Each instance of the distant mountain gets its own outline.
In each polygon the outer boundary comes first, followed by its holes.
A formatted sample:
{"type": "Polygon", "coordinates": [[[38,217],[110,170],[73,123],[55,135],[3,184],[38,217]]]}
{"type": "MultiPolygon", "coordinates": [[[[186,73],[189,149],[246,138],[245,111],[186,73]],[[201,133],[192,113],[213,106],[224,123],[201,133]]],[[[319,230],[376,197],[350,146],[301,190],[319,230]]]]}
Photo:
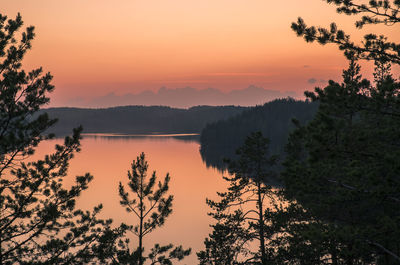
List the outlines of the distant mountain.
{"type": "Polygon", "coordinates": [[[110,93],[104,96],[95,98],[90,100],[86,100],[81,98],[76,98],[69,101],[68,105],[80,107],[109,107],[125,105],[147,105],[145,106],[160,105],[182,108],[187,108],[192,106],[203,105],[217,106],[226,105],[231,105],[252,106],[273,100],[277,98],[296,97],[296,93],[292,91],[283,92],[275,90],[270,90],[254,86],[250,86],[247,88],[239,90],[234,90],[225,93],[220,90],[212,88],[204,89],[197,89],[189,87],[173,89],[162,87],[156,92],[148,90],[135,94],[116,95],[115,93],[110,93]]]}
{"type": "Polygon", "coordinates": [[[78,108],[49,108],[42,111],[47,112],[51,118],[56,118],[59,120],[49,131],[61,136],[62,135],[70,134],[73,128],[82,125],[84,129],[84,133],[111,133],[134,134],[167,133],[200,133],[207,123],[223,120],[239,113],[248,108],[245,107],[229,106],[221,106],[217,107],[209,106],[199,106],[186,109],[182,109],[160,106],[125,106],[100,109],[78,108]]]}
{"type": "Polygon", "coordinates": [[[201,145],[200,151],[203,159],[208,166],[224,169],[225,165],[223,161],[226,158],[233,158],[238,147],[242,145],[248,135],[252,132],[261,131],[265,137],[270,138],[270,153],[273,154],[283,155],[283,150],[290,132],[294,127],[291,120],[295,118],[303,124],[311,120],[314,116],[318,107],[317,103],[312,103],[288,98],[271,101],[261,106],[250,108],[228,119],[214,122],[207,125],[202,131],[200,139],[201,145]]]}

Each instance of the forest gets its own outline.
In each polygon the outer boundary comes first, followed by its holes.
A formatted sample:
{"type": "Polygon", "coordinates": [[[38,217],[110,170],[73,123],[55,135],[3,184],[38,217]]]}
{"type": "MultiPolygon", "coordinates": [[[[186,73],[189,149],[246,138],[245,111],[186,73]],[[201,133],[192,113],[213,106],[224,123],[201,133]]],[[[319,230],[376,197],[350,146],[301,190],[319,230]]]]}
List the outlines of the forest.
{"type": "MultiPolygon", "coordinates": [[[[340,81],[330,80],[327,86],[304,92],[308,101],[278,100],[246,111],[226,121],[212,123],[205,128],[202,137],[209,137],[210,142],[221,142],[221,136],[236,141],[235,131],[243,142],[236,146],[236,156],[225,161],[229,175],[223,178],[228,184],[227,190],[218,192],[218,199],[206,199],[213,220],[211,233],[204,241],[204,248],[196,253],[200,264],[284,264],[303,265],[332,264],[355,265],[370,264],[385,265],[400,264],[400,82],[393,74],[392,67],[400,66],[400,44],[390,42],[387,37],[368,33],[358,45],[333,22],[329,28],[307,26],[302,17],[292,24],[293,31],[308,42],[337,45],[349,62],[340,81]],[[373,78],[369,80],[362,77],[360,62],[367,60],[374,64],[373,78]],[[270,179],[279,179],[283,184],[278,187],[270,186],[270,179]],[[279,127],[272,129],[269,121],[275,118],[284,119],[276,123],[279,127]],[[276,105],[280,115],[273,115],[271,106],[276,105]],[[284,149],[274,142],[287,140],[284,149]]],[[[23,28],[23,21],[20,15],[10,19],[2,13],[0,22],[0,264],[171,264],[185,259],[192,251],[190,246],[162,245],[146,246],[144,238],[163,225],[172,212],[174,198],[169,189],[171,177],[167,174],[161,179],[156,171],[147,173],[149,164],[144,153],[137,155],[127,173],[127,183],[119,183],[118,190],[121,206],[138,221],[133,224],[114,224],[112,220],[99,218],[102,207],[101,203],[90,211],[77,208],[76,200],[89,186],[94,177],[89,173],[76,177],[73,185],[65,185],[69,163],[81,148],[81,126],[72,130],[72,135],[66,136],[63,143],[55,146],[54,152],[37,161],[30,161],[39,143],[55,136],[49,129],[57,122],[45,111],[40,111],[49,101],[49,95],[54,89],[51,75],[39,68],[26,72],[22,68],[22,62],[35,37],[34,27],[23,28]]],[[[369,1],[363,5],[351,0],[326,0],[344,15],[361,15],[356,22],[357,28],[381,24],[393,27],[395,33],[400,19],[400,0],[369,1]]]]}
{"type": "Polygon", "coordinates": [[[302,124],[309,122],[314,116],[318,107],[318,103],[314,102],[296,100],[289,98],[285,99],[279,99],[266,103],[263,105],[250,108],[232,117],[207,124],[201,132],[200,140],[201,146],[200,152],[204,161],[209,166],[215,167],[221,170],[225,169],[227,165],[223,159],[231,159],[235,158],[237,147],[244,143],[247,136],[254,132],[260,131],[265,137],[270,138],[269,153],[274,154],[284,155],[284,148],[290,133],[295,127],[291,119],[296,119],[302,124]]]}
{"type": "Polygon", "coordinates": [[[198,106],[187,109],[181,109],[162,106],[124,106],[118,107],[99,109],[65,108],[52,108],[44,109],[38,113],[47,112],[50,118],[58,119],[58,122],[47,131],[54,133],[59,136],[64,136],[69,134],[71,129],[76,127],[82,125],[85,133],[110,133],[133,134],[148,134],[159,133],[163,134],[186,133],[200,133],[206,124],[218,120],[222,120],[239,113],[248,108],[237,106],[198,106]]]}

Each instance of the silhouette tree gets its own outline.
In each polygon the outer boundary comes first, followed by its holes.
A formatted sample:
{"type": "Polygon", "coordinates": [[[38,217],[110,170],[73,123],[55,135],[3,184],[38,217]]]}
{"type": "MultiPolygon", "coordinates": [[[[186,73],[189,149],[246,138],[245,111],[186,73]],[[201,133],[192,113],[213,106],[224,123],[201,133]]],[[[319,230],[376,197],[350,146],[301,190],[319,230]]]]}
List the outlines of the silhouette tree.
{"type": "Polygon", "coordinates": [[[152,264],[171,264],[174,259],[180,260],[191,253],[191,249],[184,249],[180,246],[174,248],[172,244],[161,246],[157,244],[152,248],[148,257],[144,257],[144,250],[143,241],[144,237],[150,233],[155,229],[163,225],[166,218],[172,213],[172,207],[173,195],[167,195],[170,178],[168,172],[163,183],[159,182],[157,188],[155,188],[157,178],[155,170],[147,181],[147,177],[148,163],[145,158],[143,151],[131,165],[131,169],[128,173],[128,186],[131,192],[134,194],[135,198],[131,199],[129,192],[127,192],[121,182],[119,184],[119,194],[121,198],[120,204],[129,212],[134,214],[139,219],[139,224],[130,228],[138,239],[138,248],[132,253],[128,253],[130,257],[129,264],[136,264],[143,265],[148,258],[152,264]],[[164,255],[169,251],[168,256],[164,255]]]}
{"type": "Polygon", "coordinates": [[[219,220],[218,223],[211,225],[213,229],[212,233],[204,240],[205,249],[197,253],[198,258],[201,265],[234,264],[239,264],[240,256],[245,256],[249,253],[242,246],[247,243],[247,231],[244,225],[244,220],[241,212],[237,212],[224,220],[219,220]]]}
{"type": "MultiPolygon", "coordinates": [[[[302,18],[299,17],[297,22],[292,23],[292,29],[296,32],[298,36],[302,36],[308,42],[312,42],[316,41],[322,44],[333,43],[338,45],[339,49],[344,51],[349,60],[355,58],[375,61],[380,60],[386,62],[391,62],[395,64],[400,64],[400,44],[388,41],[388,38],[382,35],[368,34],[364,36],[364,41],[359,44],[353,42],[348,34],[338,28],[335,23],[332,22],[329,29],[314,26],[308,27],[302,18]]],[[[349,15],[362,15],[360,19],[356,22],[356,27],[359,29],[366,25],[375,24],[382,24],[390,26],[400,22],[400,2],[397,0],[384,0],[380,1],[372,0],[367,4],[356,2],[352,0],[326,0],[326,2],[337,5],[337,12],[349,15]]]]}
{"type": "Polygon", "coordinates": [[[212,264],[220,264],[214,260],[222,256],[225,262],[230,261],[225,264],[236,264],[241,262],[254,263],[260,262],[265,265],[269,259],[266,242],[272,235],[267,231],[268,221],[265,214],[268,212],[267,199],[274,200],[274,196],[271,186],[267,184],[274,176],[273,168],[277,160],[277,156],[268,156],[268,148],[269,140],[263,137],[260,132],[256,132],[247,137],[246,141],[237,151],[239,158],[235,161],[230,161],[229,166],[229,172],[234,176],[230,177],[224,177],[229,183],[228,191],[219,193],[220,201],[207,200],[207,204],[215,211],[208,214],[217,220],[217,225],[214,225],[214,230],[209,239],[205,240],[206,247],[206,251],[198,253],[200,259],[208,258],[212,264]],[[259,251],[254,252],[250,249],[246,249],[246,244],[257,240],[259,251]],[[236,259],[231,262],[233,255],[236,259]],[[235,255],[229,254],[237,252],[235,255]],[[226,243],[219,243],[222,241],[226,243]]]}
{"type": "Polygon", "coordinates": [[[312,215],[325,223],[324,230],[320,230],[319,235],[329,232],[331,236],[330,240],[338,243],[330,253],[336,260],[353,264],[366,263],[395,264],[400,261],[398,249],[400,228],[397,221],[400,218],[398,200],[400,196],[399,162],[399,141],[397,136],[400,132],[400,115],[399,95],[400,83],[395,81],[387,71],[382,75],[385,79],[377,79],[374,86],[367,81],[362,79],[359,73],[360,67],[352,60],[348,70],[344,71],[342,84],[331,82],[324,90],[316,88],[315,93],[306,93],[309,98],[320,103],[320,108],[315,119],[292,136],[288,146],[288,159],[285,164],[286,168],[284,174],[287,195],[299,201],[312,215]]]}
{"type": "Polygon", "coordinates": [[[125,233],[123,227],[111,229],[111,220],[103,220],[96,218],[102,206],[96,206],[92,212],[76,209],[75,201],[82,191],[87,189],[92,177],[89,173],[76,177],[75,183],[69,188],[64,187],[63,180],[66,176],[70,159],[80,150],[80,136],[81,128],[75,129],[72,137],[66,137],[63,145],[56,144],[54,153],[46,156],[41,160],[33,161],[32,157],[38,144],[42,141],[53,137],[53,135],[45,135],[45,131],[56,122],[44,114],[37,114],[41,107],[49,102],[48,93],[53,91],[54,87],[51,83],[52,77],[49,73],[43,75],[41,67],[26,73],[22,68],[22,61],[34,38],[34,27],[28,27],[20,36],[16,36],[24,23],[19,13],[14,20],[0,14],[0,174],[0,264],[80,264],[92,262],[105,262],[112,254],[116,240],[125,233]]]}
{"type": "MultiPolygon", "coordinates": [[[[299,36],[303,36],[307,42],[317,41],[322,44],[336,43],[350,60],[350,66],[343,74],[343,84],[331,81],[325,89],[316,88],[314,93],[306,92],[307,97],[320,103],[320,107],[314,120],[306,126],[300,126],[291,136],[287,147],[288,153],[284,174],[287,196],[295,199],[302,204],[314,220],[318,220],[324,224],[323,228],[314,230],[314,238],[326,234],[330,235],[329,239],[332,243],[327,256],[333,264],[396,264],[400,263],[399,242],[399,216],[398,199],[400,195],[399,171],[398,164],[399,145],[398,140],[400,116],[399,93],[400,83],[394,79],[390,71],[392,64],[400,64],[400,45],[389,41],[387,37],[368,34],[364,36],[364,41],[359,44],[352,42],[349,36],[332,23],[330,29],[308,27],[300,17],[297,22],[292,24],[292,28],[299,36]],[[360,68],[356,63],[357,59],[373,60],[375,64],[374,83],[361,79],[360,68]]],[[[356,23],[357,28],[372,24],[394,25],[399,22],[400,2],[396,0],[372,1],[365,3],[343,0],[326,0],[338,6],[337,11],[349,15],[362,15],[356,23]]]]}

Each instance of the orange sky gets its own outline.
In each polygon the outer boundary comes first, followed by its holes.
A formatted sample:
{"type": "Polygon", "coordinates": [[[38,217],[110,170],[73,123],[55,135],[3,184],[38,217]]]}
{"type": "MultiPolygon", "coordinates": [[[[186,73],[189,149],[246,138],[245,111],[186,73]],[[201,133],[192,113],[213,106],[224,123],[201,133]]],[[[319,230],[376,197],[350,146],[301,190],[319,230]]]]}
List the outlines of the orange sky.
{"type": "MultiPolygon", "coordinates": [[[[20,12],[26,25],[35,25],[37,37],[25,61],[26,69],[41,66],[53,74],[56,90],[52,96],[52,106],[66,105],[71,98],[88,98],[101,96],[111,92],[118,94],[135,93],[145,90],[156,90],[163,86],[171,88],[190,86],[201,89],[211,87],[226,91],[244,88],[252,84],[267,89],[302,92],[315,86],[306,81],[312,78],[318,80],[339,79],[342,70],[347,64],[341,52],[334,45],[307,44],[290,30],[291,22],[302,16],[308,24],[328,26],[332,20],[358,40],[365,32],[377,32],[391,36],[391,40],[400,42],[400,31],[396,28],[386,28],[382,26],[370,26],[361,32],[354,29],[355,18],[335,14],[335,8],[320,0],[289,0],[283,1],[249,0],[139,0],[71,0],[65,1],[43,0],[1,0],[1,13],[13,17],[20,12]]],[[[363,70],[371,74],[372,66],[368,64],[363,70]]]]}

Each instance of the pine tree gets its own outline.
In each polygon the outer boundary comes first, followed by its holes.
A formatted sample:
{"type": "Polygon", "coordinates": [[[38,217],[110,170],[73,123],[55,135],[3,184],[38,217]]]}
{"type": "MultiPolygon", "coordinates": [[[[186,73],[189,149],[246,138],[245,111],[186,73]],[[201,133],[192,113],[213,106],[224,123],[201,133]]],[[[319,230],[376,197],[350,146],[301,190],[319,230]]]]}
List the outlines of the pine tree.
{"type": "Polygon", "coordinates": [[[209,214],[218,222],[213,226],[214,230],[209,239],[205,241],[206,247],[205,251],[198,253],[198,256],[204,261],[204,257],[208,258],[212,264],[222,264],[212,260],[223,257],[226,264],[268,264],[269,256],[266,242],[271,236],[270,231],[267,230],[268,224],[266,217],[268,210],[267,201],[274,199],[272,188],[268,183],[275,177],[273,166],[276,164],[277,156],[268,156],[268,139],[263,137],[259,131],[248,136],[243,146],[238,149],[237,153],[239,157],[236,161],[230,161],[229,166],[229,173],[233,175],[232,177],[223,177],[229,184],[228,192],[219,192],[220,201],[207,200],[207,203],[214,211],[209,214]],[[254,241],[257,241],[258,251],[255,252],[245,246],[254,241]],[[233,261],[231,257],[236,257],[233,261]]]}
{"type": "MultiPolygon", "coordinates": [[[[352,41],[349,35],[342,30],[338,29],[336,23],[331,23],[329,29],[321,27],[307,26],[303,19],[299,17],[296,23],[292,23],[292,29],[300,36],[304,37],[305,41],[310,42],[316,41],[321,44],[333,43],[337,45],[341,51],[342,49],[349,60],[355,58],[376,61],[377,59],[396,64],[400,64],[400,44],[389,41],[387,37],[371,33],[364,36],[364,40],[359,44],[352,41]]],[[[400,22],[400,2],[397,0],[384,0],[380,1],[372,0],[367,3],[363,3],[359,1],[347,0],[323,0],[330,4],[337,5],[337,12],[348,15],[362,15],[360,19],[356,21],[355,26],[360,29],[367,25],[381,24],[389,26],[392,26],[400,22]]],[[[396,32],[394,28],[392,32],[396,32]]]]}
{"type": "Polygon", "coordinates": [[[155,170],[147,180],[148,163],[145,158],[145,154],[141,153],[131,165],[131,169],[128,173],[128,186],[131,192],[136,197],[131,199],[130,193],[126,191],[121,182],[119,184],[119,194],[121,198],[120,203],[128,212],[134,214],[140,223],[130,229],[137,236],[138,242],[138,248],[133,252],[128,254],[129,258],[125,258],[128,264],[136,264],[143,265],[146,260],[150,260],[151,264],[172,264],[172,259],[180,260],[187,256],[191,253],[191,249],[184,249],[180,246],[174,248],[172,244],[161,246],[157,244],[152,248],[150,254],[146,257],[144,254],[144,247],[143,242],[144,238],[156,228],[161,226],[165,223],[165,219],[172,213],[172,207],[173,195],[167,195],[169,186],[170,177],[168,173],[164,178],[164,182],[159,181],[157,187],[155,187],[157,179],[155,170]]]}
{"type": "Polygon", "coordinates": [[[69,188],[64,187],[63,180],[66,176],[70,159],[80,150],[80,136],[81,128],[75,129],[72,137],[66,137],[63,145],[56,145],[54,152],[37,161],[32,161],[32,157],[38,144],[42,141],[54,137],[44,132],[56,122],[38,110],[49,101],[48,94],[55,88],[51,83],[52,77],[49,73],[43,74],[41,68],[26,72],[22,68],[22,61],[26,53],[31,47],[31,43],[35,36],[33,27],[28,27],[20,36],[16,35],[23,25],[22,17],[18,14],[15,19],[7,19],[5,15],[0,15],[0,173],[0,264],[82,264],[92,262],[106,262],[114,250],[115,243],[124,232],[123,227],[111,229],[111,220],[103,220],[96,218],[102,206],[97,206],[92,212],[76,209],[75,202],[82,191],[86,190],[93,177],[89,173],[76,177],[75,183],[69,188]]]}
{"type": "Polygon", "coordinates": [[[213,229],[212,233],[204,240],[205,249],[197,253],[200,265],[236,264],[240,264],[239,259],[249,254],[247,250],[243,247],[248,241],[248,232],[244,224],[245,220],[244,220],[242,212],[236,212],[228,217],[223,220],[218,220],[218,223],[211,225],[213,229]]]}
{"type": "Polygon", "coordinates": [[[399,157],[400,110],[399,97],[400,83],[395,81],[388,72],[383,73],[384,78],[373,85],[362,79],[359,73],[360,67],[352,60],[348,70],[344,71],[342,84],[331,82],[324,90],[316,88],[315,93],[307,93],[308,97],[320,103],[320,108],[315,119],[307,125],[301,128],[291,137],[288,147],[288,157],[284,174],[287,194],[299,202],[316,218],[325,224],[318,235],[329,233],[331,237],[326,239],[337,243],[335,247],[330,249],[328,253],[337,260],[349,264],[371,263],[384,264],[395,264],[400,261],[398,249],[400,228],[398,221],[400,217],[398,202],[400,196],[399,157]]]}
{"type": "MultiPolygon", "coordinates": [[[[314,229],[314,238],[329,235],[324,241],[327,248],[328,264],[396,264],[400,263],[399,242],[399,217],[398,200],[400,195],[399,162],[399,148],[398,137],[400,125],[399,84],[390,74],[391,64],[400,64],[400,45],[389,41],[385,36],[368,33],[360,44],[354,43],[344,31],[338,29],[335,23],[331,24],[330,29],[306,25],[300,17],[297,22],[292,24],[292,29],[308,42],[317,41],[321,44],[335,43],[351,61],[348,70],[344,71],[342,85],[332,81],[324,89],[316,88],[314,93],[306,92],[307,97],[320,103],[320,107],[314,120],[306,126],[301,126],[291,135],[287,148],[288,152],[284,174],[287,196],[301,203],[310,216],[311,220],[320,222],[323,226],[319,229],[314,229]],[[375,62],[374,84],[360,78],[360,68],[356,63],[358,59],[371,60],[375,62]]],[[[366,25],[381,24],[392,26],[400,22],[400,2],[396,0],[372,1],[361,3],[350,0],[327,0],[328,3],[336,4],[338,12],[348,15],[362,15],[356,23],[356,27],[361,28],[366,25]]],[[[308,246],[313,244],[308,240],[308,246]]]]}

